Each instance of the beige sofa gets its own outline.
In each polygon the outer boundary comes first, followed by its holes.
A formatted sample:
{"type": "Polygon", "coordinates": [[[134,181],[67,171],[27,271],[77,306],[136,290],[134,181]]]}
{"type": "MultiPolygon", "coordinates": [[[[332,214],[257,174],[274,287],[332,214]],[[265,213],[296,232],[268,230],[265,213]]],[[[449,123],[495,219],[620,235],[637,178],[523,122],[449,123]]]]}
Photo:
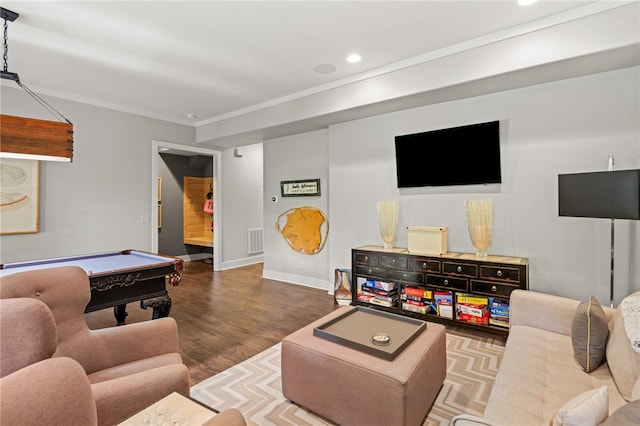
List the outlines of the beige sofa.
{"type": "MultiPolygon", "coordinates": [[[[558,422],[560,415],[583,409],[586,404],[598,405],[594,402],[594,394],[605,395],[602,399],[606,405],[606,394],[608,391],[608,419],[606,410],[603,415],[613,424],[636,424],[640,419],[640,353],[634,351],[627,336],[620,307],[614,309],[602,307],[608,323],[608,336],[605,341],[607,359],[597,368],[590,373],[586,373],[574,357],[574,347],[572,343],[572,324],[580,301],[531,291],[515,290],[511,296],[511,308],[510,331],[502,361],[483,418],[467,415],[456,416],[450,424],[457,426],[480,425],[535,425],[572,424],[568,421],[558,422]],[[630,423],[623,423],[622,417],[630,419],[630,423]],[[599,391],[605,385],[607,390],[599,391]]],[[[588,420],[581,420],[576,424],[600,424],[604,419],[595,420],[591,414],[588,420]]],[[[640,292],[631,296],[640,298],[640,292]]]]}

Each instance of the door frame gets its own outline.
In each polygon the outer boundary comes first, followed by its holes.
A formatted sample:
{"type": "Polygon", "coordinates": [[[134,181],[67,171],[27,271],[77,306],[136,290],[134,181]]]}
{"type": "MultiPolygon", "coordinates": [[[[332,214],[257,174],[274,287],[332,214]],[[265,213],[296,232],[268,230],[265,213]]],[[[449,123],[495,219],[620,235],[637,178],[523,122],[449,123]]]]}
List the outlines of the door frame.
{"type": "Polygon", "coordinates": [[[216,209],[214,222],[213,263],[213,271],[220,271],[222,244],[221,226],[222,220],[222,209],[217,206],[220,206],[221,192],[220,178],[221,172],[221,151],[204,148],[178,144],[156,140],[152,140],[151,159],[151,178],[150,206],[151,218],[150,222],[151,228],[151,249],[153,253],[158,253],[158,221],[156,211],[157,211],[158,177],[158,163],[160,160],[160,152],[165,149],[176,150],[193,154],[209,156],[213,158],[212,164],[212,168],[214,200],[214,205],[216,209]]]}

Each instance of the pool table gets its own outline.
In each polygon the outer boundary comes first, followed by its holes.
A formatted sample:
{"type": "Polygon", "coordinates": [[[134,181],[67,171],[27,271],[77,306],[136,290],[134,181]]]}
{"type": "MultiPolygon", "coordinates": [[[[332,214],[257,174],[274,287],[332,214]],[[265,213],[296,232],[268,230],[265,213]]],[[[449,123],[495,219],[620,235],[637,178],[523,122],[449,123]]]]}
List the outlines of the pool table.
{"type": "Polygon", "coordinates": [[[171,308],[171,299],[166,288],[167,276],[171,285],[178,285],[184,266],[182,259],[134,250],[121,251],[20,262],[0,265],[0,277],[18,272],[63,266],[78,266],[86,271],[89,278],[91,298],[84,312],[89,312],[112,307],[118,324],[123,324],[127,315],[126,304],[138,300],[142,309],[153,307],[153,319],[168,316],[171,308]]]}

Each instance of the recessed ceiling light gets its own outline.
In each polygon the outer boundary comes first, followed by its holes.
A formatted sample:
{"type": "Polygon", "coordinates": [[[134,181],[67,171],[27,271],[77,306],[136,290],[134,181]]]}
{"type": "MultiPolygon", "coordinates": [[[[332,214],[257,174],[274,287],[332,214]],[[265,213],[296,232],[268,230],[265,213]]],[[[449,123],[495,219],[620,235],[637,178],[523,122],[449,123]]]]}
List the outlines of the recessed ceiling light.
{"type": "Polygon", "coordinates": [[[518,4],[521,6],[527,6],[537,2],[539,0],[518,0],[518,4]]]}
{"type": "Polygon", "coordinates": [[[313,67],[314,72],[315,72],[319,74],[330,74],[336,71],[336,67],[334,65],[330,64],[320,64],[313,67]]]}
{"type": "Polygon", "coordinates": [[[356,53],[352,53],[347,57],[347,61],[350,63],[356,63],[360,62],[362,58],[361,57],[360,55],[356,53]]]}

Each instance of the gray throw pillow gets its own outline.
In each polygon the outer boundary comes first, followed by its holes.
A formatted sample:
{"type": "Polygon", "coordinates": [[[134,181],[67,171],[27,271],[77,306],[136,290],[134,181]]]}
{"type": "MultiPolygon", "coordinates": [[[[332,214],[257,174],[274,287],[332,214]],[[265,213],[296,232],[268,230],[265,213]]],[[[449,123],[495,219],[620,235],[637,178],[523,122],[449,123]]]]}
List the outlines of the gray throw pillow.
{"type": "Polygon", "coordinates": [[[608,325],[606,315],[600,304],[594,296],[590,295],[588,301],[580,303],[578,306],[572,322],[572,331],[571,336],[574,353],[574,357],[585,372],[591,372],[600,366],[605,358],[606,346],[608,334],[608,325]]]}
{"type": "Polygon", "coordinates": [[[601,426],[631,426],[640,424],[640,400],[635,400],[622,406],[615,411],[608,418],[601,426]]]}

